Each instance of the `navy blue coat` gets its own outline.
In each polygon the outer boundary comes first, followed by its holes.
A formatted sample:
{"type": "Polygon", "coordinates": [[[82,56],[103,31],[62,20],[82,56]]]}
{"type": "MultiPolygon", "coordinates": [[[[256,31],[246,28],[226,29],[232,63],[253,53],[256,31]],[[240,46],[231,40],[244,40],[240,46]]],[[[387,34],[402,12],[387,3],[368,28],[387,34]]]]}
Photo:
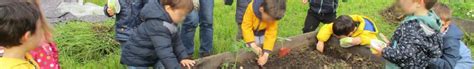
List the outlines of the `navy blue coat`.
{"type": "Polygon", "coordinates": [[[431,64],[429,65],[429,69],[453,69],[455,66],[457,61],[461,59],[461,55],[459,54],[460,42],[463,36],[463,34],[461,30],[453,23],[451,23],[447,30],[446,34],[443,37],[444,45],[440,47],[441,49],[443,54],[442,55],[440,58],[436,58],[435,60],[431,61],[431,64]]]}
{"type": "Polygon", "coordinates": [[[133,28],[135,28],[142,22],[140,17],[139,16],[140,12],[144,5],[147,1],[148,0],[119,0],[120,8],[120,13],[117,14],[116,19],[115,29],[116,31],[116,40],[122,43],[122,42],[126,42],[126,39],[127,41],[129,37],[131,32],[129,31],[133,28]]]}
{"type": "Polygon", "coordinates": [[[318,14],[331,14],[336,13],[336,12],[338,5],[338,0],[309,0],[310,2],[310,10],[317,13],[318,14]]]}
{"type": "Polygon", "coordinates": [[[170,23],[172,21],[170,17],[164,9],[162,5],[156,0],[150,0],[144,7],[140,16],[144,18],[144,22],[139,25],[135,30],[134,28],[129,41],[123,45],[122,50],[121,59],[121,63],[126,65],[133,66],[152,66],[158,61],[162,62],[166,69],[177,69],[181,68],[179,61],[188,57],[185,51],[185,47],[182,44],[179,36],[178,29],[176,24],[170,23]]]}

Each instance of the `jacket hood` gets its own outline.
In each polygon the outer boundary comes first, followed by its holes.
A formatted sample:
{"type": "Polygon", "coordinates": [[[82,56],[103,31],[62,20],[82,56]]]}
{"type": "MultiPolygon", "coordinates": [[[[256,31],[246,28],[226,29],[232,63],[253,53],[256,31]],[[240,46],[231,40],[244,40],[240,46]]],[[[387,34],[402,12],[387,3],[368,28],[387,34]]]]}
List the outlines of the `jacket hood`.
{"type": "Polygon", "coordinates": [[[169,12],[166,12],[164,8],[160,3],[160,2],[157,1],[159,0],[148,0],[150,1],[146,4],[145,5],[143,8],[140,13],[141,13],[140,15],[144,20],[155,19],[161,20],[169,22],[173,22],[170,17],[168,13],[169,12]]]}
{"type": "Polygon", "coordinates": [[[259,10],[263,2],[263,0],[253,0],[253,3],[252,8],[254,11],[255,16],[259,19],[262,19],[262,14],[259,10]]]}
{"type": "Polygon", "coordinates": [[[428,16],[413,16],[415,15],[407,16],[405,19],[405,21],[412,20],[416,19],[422,21],[420,22],[428,26],[432,29],[436,31],[440,31],[441,26],[441,22],[439,17],[432,11],[429,11],[428,16]]]}

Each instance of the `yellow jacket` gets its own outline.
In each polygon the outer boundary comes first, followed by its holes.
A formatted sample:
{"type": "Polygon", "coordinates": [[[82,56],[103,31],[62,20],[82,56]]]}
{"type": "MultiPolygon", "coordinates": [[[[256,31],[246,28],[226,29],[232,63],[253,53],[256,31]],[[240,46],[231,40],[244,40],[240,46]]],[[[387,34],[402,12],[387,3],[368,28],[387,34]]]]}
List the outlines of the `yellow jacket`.
{"type": "Polygon", "coordinates": [[[259,22],[260,23],[260,27],[258,27],[259,32],[260,31],[265,31],[264,37],[263,48],[263,49],[268,51],[272,51],[276,40],[277,36],[278,25],[276,21],[274,23],[270,23],[262,21],[255,15],[254,11],[258,11],[259,10],[254,10],[253,5],[253,0],[249,3],[247,8],[244,14],[242,23],[241,27],[244,41],[247,43],[255,42],[255,39],[254,30],[257,30],[257,26],[259,26],[259,22]]]}
{"type": "MultiPolygon", "coordinates": [[[[366,46],[370,45],[370,41],[373,39],[377,39],[377,35],[378,31],[377,27],[373,20],[365,16],[357,15],[350,15],[350,16],[355,23],[360,23],[356,30],[353,34],[350,35],[350,37],[360,37],[361,39],[361,44],[359,45],[366,45],[366,46]],[[364,19],[368,19],[372,24],[375,30],[375,32],[370,31],[366,30],[364,30],[365,26],[366,23],[364,19]]],[[[333,23],[329,23],[331,24],[326,24],[321,27],[317,34],[317,39],[320,41],[326,42],[331,36],[333,33],[332,26],[333,28],[333,23]]]]}
{"type": "Polygon", "coordinates": [[[0,58],[0,69],[39,69],[39,67],[36,61],[34,61],[34,60],[30,54],[26,54],[26,56],[25,56],[27,61],[21,59],[11,58],[6,58],[4,57],[0,58]]]}

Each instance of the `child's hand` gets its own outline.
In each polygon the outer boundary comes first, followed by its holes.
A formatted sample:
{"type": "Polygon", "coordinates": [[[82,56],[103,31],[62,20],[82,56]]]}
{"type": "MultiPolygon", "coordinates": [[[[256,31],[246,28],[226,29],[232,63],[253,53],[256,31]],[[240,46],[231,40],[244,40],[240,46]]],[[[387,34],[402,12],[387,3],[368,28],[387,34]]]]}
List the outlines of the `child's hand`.
{"type": "Polygon", "coordinates": [[[187,68],[190,69],[193,65],[194,67],[195,61],[193,60],[188,59],[185,59],[181,60],[181,65],[185,67],[189,67],[187,68]]]}
{"type": "Polygon", "coordinates": [[[112,8],[107,8],[107,12],[109,16],[114,16],[115,14],[114,10],[110,9],[112,8]]]}
{"type": "Polygon", "coordinates": [[[258,58],[258,65],[263,66],[265,63],[266,65],[266,63],[268,59],[269,53],[264,53],[263,55],[258,58]]]}
{"type": "Polygon", "coordinates": [[[320,41],[318,41],[316,49],[317,50],[322,53],[324,49],[324,42],[320,41]]]}
{"type": "Polygon", "coordinates": [[[357,45],[361,44],[361,38],[359,37],[354,37],[352,40],[352,45],[357,45]]]}
{"type": "Polygon", "coordinates": [[[262,53],[262,48],[257,46],[255,43],[251,43],[250,45],[252,49],[253,47],[253,52],[257,54],[259,57],[262,53]]]}
{"type": "Polygon", "coordinates": [[[302,0],[303,5],[304,4],[307,4],[308,0],[302,0]]]}

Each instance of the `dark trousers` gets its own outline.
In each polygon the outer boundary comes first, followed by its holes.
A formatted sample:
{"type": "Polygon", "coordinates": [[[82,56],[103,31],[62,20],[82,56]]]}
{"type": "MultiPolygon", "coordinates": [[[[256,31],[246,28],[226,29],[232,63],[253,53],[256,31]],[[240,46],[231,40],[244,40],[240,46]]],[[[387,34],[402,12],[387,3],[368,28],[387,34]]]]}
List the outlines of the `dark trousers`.
{"type": "Polygon", "coordinates": [[[315,12],[311,9],[309,9],[305,20],[304,28],[302,29],[303,33],[306,33],[311,32],[317,29],[317,28],[321,22],[324,23],[329,23],[333,22],[336,18],[337,14],[336,16],[336,13],[319,13],[315,12]]]}
{"type": "Polygon", "coordinates": [[[237,0],[236,13],[236,17],[237,27],[238,31],[236,36],[236,40],[240,40],[244,37],[242,37],[241,25],[245,11],[246,11],[247,7],[250,2],[250,0],[237,0]]]}

